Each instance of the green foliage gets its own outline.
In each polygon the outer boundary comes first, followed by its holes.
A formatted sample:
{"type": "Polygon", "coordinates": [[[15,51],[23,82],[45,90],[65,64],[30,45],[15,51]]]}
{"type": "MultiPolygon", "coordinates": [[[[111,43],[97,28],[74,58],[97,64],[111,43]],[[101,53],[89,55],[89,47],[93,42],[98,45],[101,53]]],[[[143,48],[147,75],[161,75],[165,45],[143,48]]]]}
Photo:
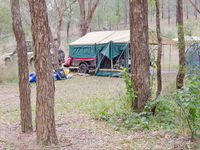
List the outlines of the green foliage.
{"type": "Polygon", "coordinates": [[[186,133],[190,135],[192,139],[197,138],[195,137],[200,137],[200,91],[199,93],[200,85],[200,76],[188,77],[186,84],[182,89],[177,91],[174,93],[168,93],[164,94],[157,99],[152,100],[147,103],[142,113],[136,113],[131,110],[130,107],[131,104],[130,97],[135,96],[135,94],[131,95],[131,92],[135,93],[131,88],[130,76],[127,73],[123,74],[125,85],[126,90],[126,94],[120,97],[113,103],[109,105],[108,104],[99,106],[103,109],[94,110],[92,114],[95,119],[103,120],[108,122],[114,129],[119,130],[133,129],[134,130],[146,130],[156,128],[161,128],[167,131],[172,131],[182,133],[186,133]],[[156,115],[154,116],[150,110],[156,104],[156,115]]]}
{"type": "Polygon", "coordinates": [[[196,76],[191,76],[187,78],[187,83],[181,90],[177,91],[176,98],[176,102],[179,108],[179,112],[180,116],[184,121],[187,125],[191,133],[191,138],[200,137],[200,90],[199,92],[200,86],[200,76],[198,75],[194,75],[196,76]]]}
{"type": "Polygon", "coordinates": [[[125,68],[124,69],[123,73],[122,71],[122,76],[124,80],[126,92],[126,96],[128,101],[127,103],[129,104],[129,107],[131,103],[130,103],[132,99],[134,99],[136,95],[135,94],[133,87],[133,84],[131,80],[131,75],[128,73],[127,72],[125,68]]]}
{"type": "Polygon", "coordinates": [[[166,33],[166,35],[168,38],[172,39],[176,36],[175,35],[173,32],[169,31],[166,33]]]}

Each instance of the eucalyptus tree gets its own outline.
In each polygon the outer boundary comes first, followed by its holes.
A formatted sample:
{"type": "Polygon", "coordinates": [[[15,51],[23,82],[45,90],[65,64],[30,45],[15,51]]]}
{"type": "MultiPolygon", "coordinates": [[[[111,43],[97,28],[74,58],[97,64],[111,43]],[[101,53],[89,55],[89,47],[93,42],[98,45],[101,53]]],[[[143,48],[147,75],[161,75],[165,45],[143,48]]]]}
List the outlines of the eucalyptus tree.
{"type": "Polygon", "coordinates": [[[11,6],[12,21],[13,29],[17,44],[17,50],[16,48],[18,59],[18,67],[19,87],[20,106],[21,118],[21,131],[27,133],[27,132],[31,132],[33,131],[32,122],[32,118],[31,99],[31,92],[29,83],[28,78],[29,71],[28,66],[27,49],[25,39],[25,35],[22,25],[21,17],[19,0],[10,0],[11,6]]]}
{"type": "Polygon", "coordinates": [[[158,46],[157,59],[156,63],[157,69],[157,91],[156,95],[159,96],[162,90],[162,81],[161,68],[161,64],[162,48],[162,41],[161,34],[160,19],[160,0],[155,0],[156,10],[156,28],[157,34],[158,46]]]}
{"type": "Polygon", "coordinates": [[[176,80],[176,85],[177,89],[179,89],[183,86],[184,82],[185,72],[184,74],[185,70],[185,44],[184,33],[184,29],[183,24],[184,26],[183,17],[183,0],[177,0],[177,17],[176,15],[177,19],[178,33],[178,40],[179,56],[179,69],[178,74],[176,80]]]}
{"type": "Polygon", "coordinates": [[[83,36],[87,33],[88,30],[94,14],[95,10],[96,9],[98,5],[100,0],[87,0],[87,6],[89,7],[86,7],[86,0],[78,0],[79,5],[80,9],[80,35],[83,36]]]}
{"type": "Polygon", "coordinates": [[[50,44],[52,38],[51,31],[49,24],[47,10],[46,1],[44,0],[37,1],[33,0],[28,0],[30,9],[31,19],[32,38],[33,40],[35,60],[35,70],[37,78],[36,85],[36,129],[37,141],[39,144],[46,145],[57,144],[58,142],[57,136],[56,133],[55,116],[54,111],[54,103],[55,89],[54,80],[52,76],[53,72],[53,68],[51,63],[51,56],[49,48],[49,42],[50,44]]]}
{"type": "Polygon", "coordinates": [[[132,108],[138,110],[139,110],[143,109],[147,101],[149,100],[150,96],[150,73],[149,69],[150,65],[149,51],[148,40],[149,42],[148,35],[148,0],[130,0],[130,35],[131,61],[131,79],[133,84],[133,88],[136,95],[137,96],[133,98],[132,103],[132,108]]]}

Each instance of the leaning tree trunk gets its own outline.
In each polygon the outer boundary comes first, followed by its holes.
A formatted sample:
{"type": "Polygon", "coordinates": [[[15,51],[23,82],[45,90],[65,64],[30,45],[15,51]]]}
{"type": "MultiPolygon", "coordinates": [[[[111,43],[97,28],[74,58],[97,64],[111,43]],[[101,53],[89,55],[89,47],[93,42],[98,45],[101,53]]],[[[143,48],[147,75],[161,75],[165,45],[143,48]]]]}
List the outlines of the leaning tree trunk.
{"type": "Polygon", "coordinates": [[[157,91],[156,96],[159,96],[162,90],[162,83],[161,68],[161,64],[162,48],[162,40],[161,36],[160,21],[160,0],[158,0],[154,1],[156,2],[156,29],[157,33],[158,45],[157,62],[156,61],[157,69],[157,91]]]}
{"type": "Polygon", "coordinates": [[[85,0],[78,0],[79,5],[80,9],[80,35],[83,36],[87,33],[88,30],[93,16],[96,8],[99,3],[100,0],[95,0],[92,5],[92,0],[88,0],[88,9],[86,14],[85,0]]]}
{"type": "Polygon", "coordinates": [[[132,108],[139,109],[145,108],[144,107],[150,96],[150,73],[149,69],[150,63],[149,55],[148,36],[148,0],[133,0],[131,1],[130,2],[130,32],[131,38],[130,36],[131,60],[131,72],[132,76],[133,88],[136,94],[136,98],[133,99],[132,108]]]}
{"type": "Polygon", "coordinates": [[[185,72],[184,74],[185,68],[185,42],[184,37],[183,20],[183,1],[181,0],[177,0],[177,16],[178,32],[178,40],[179,56],[179,69],[177,77],[176,82],[177,89],[179,89],[183,86],[184,82],[184,80],[185,72]]]}
{"type": "Polygon", "coordinates": [[[48,21],[47,9],[45,0],[36,1],[34,0],[29,0],[29,4],[31,16],[32,28],[32,35],[34,47],[35,64],[36,76],[37,76],[36,89],[37,94],[36,101],[36,124],[37,142],[40,144],[46,145],[57,144],[58,142],[56,132],[55,122],[54,109],[54,97],[55,89],[53,77],[53,70],[51,62],[51,56],[49,48],[49,45],[51,38],[50,32],[51,33],[48,21]]]}
{"type": "Polygon", "coordinates": [[[13,29],[17,43],[17,49],[18,63],[18,67],[19,87],[20,101],[21,121],[21,128],[22,132],[30,132],[33,130],[32,125],[32,115],[31,104],[31,100],[30,96],[31,92],[28,80],[28,76],[29,72],[28,68],[27,49],[25,39],[25,34],[23,30],[22,25],[20,10],[19,0],[10,0],[11,6],[12,19],[13,21],[12,26],[13,24],[13,29]]]}

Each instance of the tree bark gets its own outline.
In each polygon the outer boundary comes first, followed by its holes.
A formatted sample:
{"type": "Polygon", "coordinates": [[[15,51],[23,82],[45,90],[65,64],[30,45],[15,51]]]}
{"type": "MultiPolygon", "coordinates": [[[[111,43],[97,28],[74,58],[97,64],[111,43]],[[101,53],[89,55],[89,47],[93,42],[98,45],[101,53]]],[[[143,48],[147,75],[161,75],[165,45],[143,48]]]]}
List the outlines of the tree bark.
{"type": "Polygon", "coordinates": [[[21,128],[22,132],[31,132],[33,131],[32,124],[32,118],[31,99],[31,92],[28,79],[29,79],[28,75],[29,73],[28,66],[27,49],[25,39],[25,35],[24,31],[22,27],[22,23],[21,19],[20,8],[19,0],[10,0],[11,6],[12,22],[13,20],[12,26],[13,24],[13,29],[15,36],[17,44],[17,49],[18,63],[18,67],[19,87],[20,102],[21,120],[21,128]]]}
{"type": "Polygon", "coordinates": [[[95,0],[94,4],[92,6],[92,0],[88,0],[88,13],[86,13],[85,0],[78,0],[79,5],[80,9],[80,35],[83,36],[86,34],[89,28],[89,26],[91,22],[93,15],[97,6],[99,2],[99,0],[95,0]]]}
{"type": "Polygon", "coordinates": [[[150,73],[149,69],[150,63],[149,55],[148,36],[148,0],[133,0],[131,1],[130,2],[130,33],[131,37],[130,38],[131,58],[131,75],[133,86],[136,96],[132,101],[132,108],[138,110],[139,110],[143,109],[150,96],[150,73]]]}
{"type": "Polygon", "coordinates": [[[184,37],[183,20],[183,1],[181,0],[177,0],[177,16],[178,32],[178,40],[179,56],[179,69],[177,77],[176,82],[177,89],[179,89],[183,86],[184,82],[184,78],[185,74],[184,72],[185,68],[185,41],[184,37]]]}
{"type": "Polygon", "coordinates": [[[37,140],[38,144],[46,145],[57,144],[58,142],[56,132],[55,122],[54,109],[54,97],[55,89],[53,77],[53,70],[51,62],[51,56],[49,48],[49,44],[51,39],[51,33],[48,21],[47,9],[45,0],[36,1],[34,0],[29,0],[29,5],[30,9],[32,26],[31,25],[32,31],[32,35],[34,48],[35,62],[35,67],[37,79],[36,86],[36,128],[37,140]]]}
{"type": "Polygon", "coordinates": [[[161,36],[160,21],[160,0],[157,0],[155,1],[156,5],[156,29],[157,33],[158,45],[157,62],[156,61],[157,69],[157,91],[156,96],[158,97],[160,94],[162,90],[162,83],[161,68],[161,64],[162,48],[162,40],[161,36]]]}

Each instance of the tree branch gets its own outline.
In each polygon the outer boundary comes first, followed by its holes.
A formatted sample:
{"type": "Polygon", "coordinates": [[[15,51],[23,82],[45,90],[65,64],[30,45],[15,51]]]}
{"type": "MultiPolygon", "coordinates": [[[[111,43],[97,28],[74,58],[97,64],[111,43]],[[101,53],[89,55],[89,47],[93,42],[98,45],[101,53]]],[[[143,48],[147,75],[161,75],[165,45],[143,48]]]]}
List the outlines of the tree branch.
{"type": "Polygon", "coordinates": [[[92,8],[91,9],[91,10],[88,15],[87,17],[87,21],[89,21],[90,22],[94,13],[95,10],[99,2],[99,0],[96,0],[92,8]]]}
{"type": "Polygon", "coordinates": [[[189,0],[189,1],[191,4],[196,10],[200,15],[200,9],[196,6],[192,0],[189,0]]]}

